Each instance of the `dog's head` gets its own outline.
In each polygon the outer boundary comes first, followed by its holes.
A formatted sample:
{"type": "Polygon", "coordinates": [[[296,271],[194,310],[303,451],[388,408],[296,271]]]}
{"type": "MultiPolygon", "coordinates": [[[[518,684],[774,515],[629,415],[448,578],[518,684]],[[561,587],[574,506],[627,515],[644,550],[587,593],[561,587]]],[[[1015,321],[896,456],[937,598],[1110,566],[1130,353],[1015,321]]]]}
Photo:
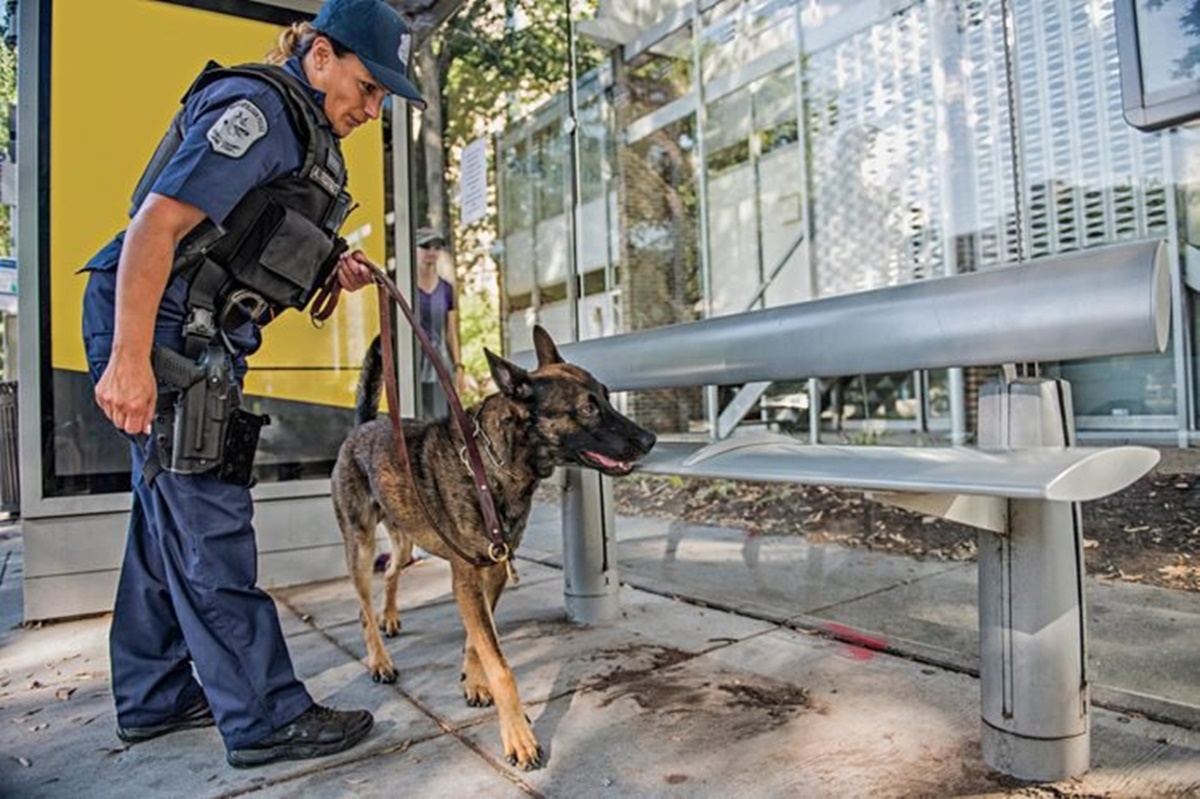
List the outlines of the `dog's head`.
{"type": "Polygon", "coordinates": [[[540,458],[546,466],[573,465],[594,469],[610,476],[628,475],[636,461],[648,453],[655,443],[656,436],[613,408],[609,401],[608,389],[587,371],[563,360],[549,334],[539,326],[534,327],[534,340],[538,361],[538,367],[531,372],[485,350],[493,378],[503,395],[527,409],[531,434],[543,451],[540,458]]]}

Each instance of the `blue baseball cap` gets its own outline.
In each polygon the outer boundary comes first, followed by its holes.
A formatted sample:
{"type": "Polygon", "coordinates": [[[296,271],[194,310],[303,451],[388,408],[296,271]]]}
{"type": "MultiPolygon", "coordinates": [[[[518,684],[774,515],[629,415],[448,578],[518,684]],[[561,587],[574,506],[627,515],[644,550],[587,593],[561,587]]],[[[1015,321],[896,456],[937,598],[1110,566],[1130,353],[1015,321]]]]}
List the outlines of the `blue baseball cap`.
{"type": "Polygon", "coordinates": [[[405,99],[414,106],[423,110],[427,104],[408,77],[408,63],[412,46],[412,33],[397,11],[382,0],[327,0],[311,24],[315,29],[354,52],[373,77],[389,91],[405,99]]]}

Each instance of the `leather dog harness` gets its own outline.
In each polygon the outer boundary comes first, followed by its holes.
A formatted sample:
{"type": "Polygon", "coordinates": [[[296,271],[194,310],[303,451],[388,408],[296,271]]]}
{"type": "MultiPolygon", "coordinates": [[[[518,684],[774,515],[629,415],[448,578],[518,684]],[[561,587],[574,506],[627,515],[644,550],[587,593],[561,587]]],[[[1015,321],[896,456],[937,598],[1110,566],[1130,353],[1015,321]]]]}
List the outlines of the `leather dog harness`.
{"type": "MultiPolygon", "coordinates": [[[[385,389],[392,429],[400,462],[413,487],[413,493],[430,526],[447,546],[461,558],[478,567],[505,564],[514,583],[516,575],[510,559],[511,549],[504,536],[471,425],[463,408],[452,381],[434,346],[416,319],[411,307],[394,282],[374,263],[364,259],[359,262],[370,269],[379,292],[380,331],[385,389]],[[486,557],[473,557],[452,541],[435,522],[424,503],[416,481],[402,430],[394,354],[391,336],[392,322],[392,300],[400,307],[433,367],[445,392],[452,416],[464,442],[465,461],[471,473],[481,509],[489,543],[486,557]]],[[[314,322],[323,322],[332,313],[341,290],[335,272],[315,301],[311,312],[314,322]]]]}

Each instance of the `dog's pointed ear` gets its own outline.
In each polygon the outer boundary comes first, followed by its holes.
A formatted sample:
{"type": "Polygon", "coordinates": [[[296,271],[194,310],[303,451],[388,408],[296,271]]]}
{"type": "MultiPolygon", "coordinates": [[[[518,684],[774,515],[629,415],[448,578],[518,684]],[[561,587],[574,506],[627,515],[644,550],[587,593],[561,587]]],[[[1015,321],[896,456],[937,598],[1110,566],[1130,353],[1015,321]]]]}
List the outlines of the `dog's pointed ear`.
{"type": "Polygon", "coordinates": [[[504,395],[514,399],[528,399],[533,393],[529,378],[528,372],[515,364],[499,356],[484,347],[484,352],[488,362],[491,374],[498,388],[504,395]]]}
{"type": "Polygon", "coordinates": [[[538,359],[538,368],[544,367],[548,365],[561,363],[565,362],[559,353],[555,344],[551,337],[541,325],[535,325],[533,332],[534,344],[538,359]]]}

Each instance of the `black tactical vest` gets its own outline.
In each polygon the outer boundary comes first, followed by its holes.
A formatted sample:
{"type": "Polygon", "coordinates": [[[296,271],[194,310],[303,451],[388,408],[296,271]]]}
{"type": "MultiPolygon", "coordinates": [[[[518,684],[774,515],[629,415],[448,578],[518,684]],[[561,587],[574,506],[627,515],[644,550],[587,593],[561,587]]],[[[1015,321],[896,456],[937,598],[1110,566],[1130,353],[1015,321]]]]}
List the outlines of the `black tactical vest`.
{"type": "MultiPolygon", "coordinates": [[[[337,234],[350,209],[350,197],[345,191],[347,173],[338,138],[333,133],[323,112],[304,83],[280,67],[253,63],[226,69],[211,61],[182,99],[183,104],[196,92],[213,81],[230,76],[250,77],[266,82],[278,92],[305,147],[304,163],[296,173],[275,179],[248,192],[220,226],[207,219],[185,237],[177,251],[172,276],[184,274],[190,285],[188,304],[197,327],[188,336],[203,335],[206,320],[213,334],[219,329],[231,330],[249,319],[263,325],[287,308],[303,309],[329,277],[346,245],[337,234]]],[[[156,179],[182,142],[182,108],[155,152],[134,193],[131,215],[137,211],[156,179]]]]}

